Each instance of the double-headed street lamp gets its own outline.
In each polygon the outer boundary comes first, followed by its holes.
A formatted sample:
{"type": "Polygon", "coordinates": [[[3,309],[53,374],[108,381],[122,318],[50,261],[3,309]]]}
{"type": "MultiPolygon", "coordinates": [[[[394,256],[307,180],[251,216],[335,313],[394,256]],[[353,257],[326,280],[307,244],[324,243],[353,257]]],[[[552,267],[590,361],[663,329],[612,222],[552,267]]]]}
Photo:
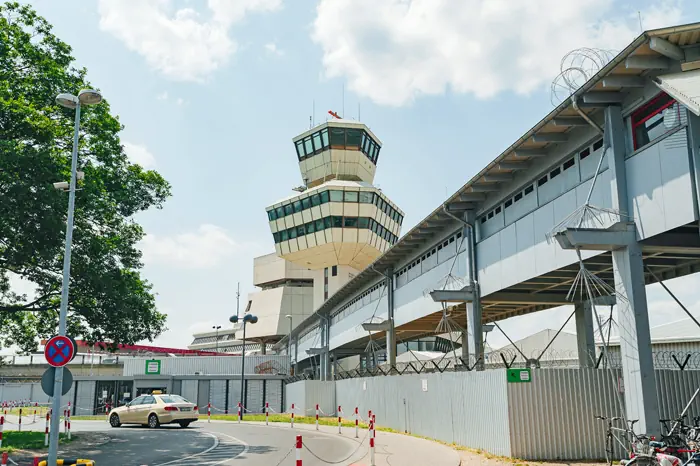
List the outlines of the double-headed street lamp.
{"type": "Polygon", "coordinates": [[[219,353],[218,352],[218,330],[222,328],[221,327],[220,325],[218,326],[212,326],[212,329],[215,329],[216,333],[215,334],[215,352],[219,353]]]}
{"type": "MultiPolygon", "coordinates": [[[[84,89],[79,92],[77,96],[66,93],[59,94],[56,98],[56,103],[66,108],[75,110],[74,134],[71,164],[71,176],[68,188],[69,196],[63,269],[62,288],[59,319],[59,335],[66,336],[67,305],[68,306],[73,225],[77,172],[77,159],[79,139],[81,106],[97,104],[103,100],[101,94],[95,90],[84,89]]],[[[55,371],[53,405],[53,415],[51,419],[50,441],[49,446],[48,464],[56,464],[60,421],[61,398],[63,381],[63,367],[57,367],[55,371]]]]}
{"type": "Polygon", "coordinates": [[[237,315],[231,316],[229,320],[231,323],[235,324],[239,322],[239,320],[242,321],[243,333],[243,340],[241,360],[241,379],[240,398],[241,402],[240,418],[243,419],[244,407],[245,405],[244,400],[245,362],[245,348],[246,328],[246,324],[249,323],[254,324],[258,322],[258,317],[250,314],[247,314],[241,318],[237,315]]]}

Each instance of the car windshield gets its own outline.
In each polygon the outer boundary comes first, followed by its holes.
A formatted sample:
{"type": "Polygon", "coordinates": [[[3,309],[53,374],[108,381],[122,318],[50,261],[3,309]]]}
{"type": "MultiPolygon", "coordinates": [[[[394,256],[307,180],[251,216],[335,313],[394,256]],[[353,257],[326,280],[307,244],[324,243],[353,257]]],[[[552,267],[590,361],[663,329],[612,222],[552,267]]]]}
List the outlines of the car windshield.
{"type": "Polygon", "coordinates": [[[189,401],[180,396],[176,395],[168,395],[164,396],[160,396],[160,399],[165,403],[189,403],[189,401]]]}

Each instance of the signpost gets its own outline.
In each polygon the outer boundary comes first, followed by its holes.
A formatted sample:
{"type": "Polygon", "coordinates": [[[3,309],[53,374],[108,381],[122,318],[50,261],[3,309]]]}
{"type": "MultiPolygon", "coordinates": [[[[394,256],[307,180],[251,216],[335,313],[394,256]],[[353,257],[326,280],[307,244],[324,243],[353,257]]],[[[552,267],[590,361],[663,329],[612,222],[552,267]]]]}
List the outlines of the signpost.
{"type": "Polygon", "coordinates": [[[61,367],[65,365],[74,358],[76,351],[73,341],[69,337],[59,335],[51,338],[45,345],[44,354],[48,364],[54,367],[61,367]]]}
{"type": "Polygon", "coordinates": [[[159,360],[146,360],[145,363],[145,374],[148,375],[160,375],[161,371],[161,361],[159,360]]]}

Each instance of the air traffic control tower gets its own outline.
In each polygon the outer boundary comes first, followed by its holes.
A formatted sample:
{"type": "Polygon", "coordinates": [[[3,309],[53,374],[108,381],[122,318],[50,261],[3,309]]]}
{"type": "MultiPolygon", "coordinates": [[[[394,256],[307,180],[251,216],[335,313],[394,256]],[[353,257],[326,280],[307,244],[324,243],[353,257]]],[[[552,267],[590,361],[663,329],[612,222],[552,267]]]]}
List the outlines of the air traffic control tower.
{"type": "Polygon", "coordinates": [[[313,305],[315,309],[360,271],[369,265],[398,240],[404,213],[373,184],[382,144],[367,126],[359,122],[336,118],[321,124],[293,138],[294,146],[304,184],[294,190],[300,192],[267,207],[270,228],[274,238],[276,252],[279,257],[312,271],[314,292],[313,305]]]}

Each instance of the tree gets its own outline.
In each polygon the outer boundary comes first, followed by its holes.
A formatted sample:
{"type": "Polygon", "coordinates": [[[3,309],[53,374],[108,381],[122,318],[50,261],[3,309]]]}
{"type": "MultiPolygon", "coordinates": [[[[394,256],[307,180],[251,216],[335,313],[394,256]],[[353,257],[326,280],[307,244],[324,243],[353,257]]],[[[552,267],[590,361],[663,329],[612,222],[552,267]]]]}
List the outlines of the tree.
{"type": "MultiPolygon", "coordinates": [[[[62,278],[62,267],[67,211],[67,194],[53,188],[53,182],[69,180],[74,112],[54,104],[56,95],[61,92],[77,93],[80,89],[94,87],[86,80],[87,70],[72,67],[71,47],[51,33],[51,25],[28,6],[9,2],[0,5],[0,347],[17,344],[26,352],[36,348],[37,339],[54,335],[57,330],[62,278]],[[35,296],[22,295],[12,291],[10,283],[15,276],[36,284],[35,296]]],[[[141,277],[141,252],[135,245],[145,234],[133,216],[152,207],[160,208],[170,193],[170,185],[158,173],[130,163],[120,143],[119,134],[123,128],[116,116],[111,115],[108,102],[82,109],[78,168],[86,174],[76,198],[68,320],[68,334],[93,342],[100,341],[129,344],[142,340],[152,340],[165,330],[165,316],[157,311],[151,285],[141,277]]]]}

